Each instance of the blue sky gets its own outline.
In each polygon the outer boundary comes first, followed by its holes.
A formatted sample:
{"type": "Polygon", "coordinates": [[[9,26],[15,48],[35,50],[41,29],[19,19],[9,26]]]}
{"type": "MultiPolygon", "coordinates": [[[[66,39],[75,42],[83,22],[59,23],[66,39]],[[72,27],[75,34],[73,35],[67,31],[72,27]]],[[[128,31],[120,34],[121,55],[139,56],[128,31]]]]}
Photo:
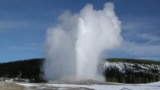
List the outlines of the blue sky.
{"type": "Polygon", "coordinates": [[[65,10],[69,10],[74,13],[78,12],[88,3],[93,4],[95,9],[99,9],[103,8],[104,3],[109,1],[114,3],[115,7],[115,11],[122,23],[122,33],[123,41],[122,46],[105,55],[108,57],[112,57],[135,58],[140,58],[145,59],[160,60],[160,4],[160,0],[0,0],[0,62],[5,62],[13,60],[26,59],[31,58],[44,57],[44,45],[46,32],[48,28],[53,26],[57,23],[57,19],[60,14],[62,14],[65,10]]]}

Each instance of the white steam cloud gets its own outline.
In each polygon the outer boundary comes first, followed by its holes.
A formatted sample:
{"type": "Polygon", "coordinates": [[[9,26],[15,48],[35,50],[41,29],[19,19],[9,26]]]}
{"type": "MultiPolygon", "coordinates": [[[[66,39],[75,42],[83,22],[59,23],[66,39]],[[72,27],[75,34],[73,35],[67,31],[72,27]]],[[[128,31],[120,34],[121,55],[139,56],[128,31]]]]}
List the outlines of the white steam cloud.
{"type": "Polygon", "coordinates": [[[58,25],[48,30],[47,34],[46,47],[47,59],[44,64],[44,78],[48,80],[62,79],[69,78],[74,78],[79,80],[86,79],[97,79],[99,75],[98,70],[98,66],[102,58],[102,56],[105,50],[106,51],[111,50],[119,46],[122,40],[120,33],[121,31],[120,22],[115,14],[114,9],[114,5],[111,3],[106,3],[103,9],[101,10],[95,10],[91,4],[86,5],[79,13],[75,14],[68,12],[63,13],[59,18],[60,21],[58,25]]]}

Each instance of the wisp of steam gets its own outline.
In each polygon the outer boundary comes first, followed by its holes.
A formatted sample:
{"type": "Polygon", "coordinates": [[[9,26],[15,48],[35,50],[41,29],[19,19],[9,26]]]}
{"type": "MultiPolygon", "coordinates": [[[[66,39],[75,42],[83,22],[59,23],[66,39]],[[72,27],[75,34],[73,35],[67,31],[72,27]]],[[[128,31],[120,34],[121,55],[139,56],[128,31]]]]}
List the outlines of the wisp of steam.
{"type": "Polygon", "coordinates": [[[91,4],[86,5],[79,13],[74,13],[74,14],[68,11],[64,12],[63,14],[59,16],[59,20],[57,25],[51,28],[47,31],[46,46],[46,60],[44,64],[44,77],[46,80],[67,79],[74,79],[78,80],[89,79],[97,80],[99,77],[98,67],[100,62],[101,62],[104,52],[109,51],[119,46],[122,40],[122,38],[120,34],[121,30],[121,24],[114,12],[114,7],[113,3],[106,3],[103,9],[101,10],[95,10],[91,4]]]}

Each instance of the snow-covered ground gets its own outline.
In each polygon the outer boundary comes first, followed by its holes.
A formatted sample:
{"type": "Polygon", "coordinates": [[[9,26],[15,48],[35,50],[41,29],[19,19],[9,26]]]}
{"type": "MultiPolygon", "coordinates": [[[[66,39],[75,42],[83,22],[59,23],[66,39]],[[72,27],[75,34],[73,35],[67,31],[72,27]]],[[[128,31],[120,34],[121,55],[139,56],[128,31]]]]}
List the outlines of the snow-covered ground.
{"type": "Polygon", "coordinates": [[[145,84],[119,84],[103,85],[94,84],[88,85],[84,85],[68,84],[57,84],[45,83],[41,84],[29,83],[15,83],[22,86],[33,88],[31,87],[34,87],[34,90],[45,90],[49,89],[60,90],[73,90],[71,89],[78,90],[160,90],[160,81],[158,82],[151,83],[145,84]]]}

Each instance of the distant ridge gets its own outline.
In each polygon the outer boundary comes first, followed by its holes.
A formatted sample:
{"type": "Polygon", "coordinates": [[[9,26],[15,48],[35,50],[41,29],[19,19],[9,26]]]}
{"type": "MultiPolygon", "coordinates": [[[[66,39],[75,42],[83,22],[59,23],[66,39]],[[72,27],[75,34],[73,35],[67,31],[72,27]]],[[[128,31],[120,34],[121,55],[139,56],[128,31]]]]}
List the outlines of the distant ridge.
{"type": "Polygon", "coordinates": [[[156,64],[160,65],[160,61],[147,60],[143,59],[138,59],[124,58],[106,58],[108,59],[104,59],[110,62],[125,62],[132,63],[145,64],[156,64]]]}

